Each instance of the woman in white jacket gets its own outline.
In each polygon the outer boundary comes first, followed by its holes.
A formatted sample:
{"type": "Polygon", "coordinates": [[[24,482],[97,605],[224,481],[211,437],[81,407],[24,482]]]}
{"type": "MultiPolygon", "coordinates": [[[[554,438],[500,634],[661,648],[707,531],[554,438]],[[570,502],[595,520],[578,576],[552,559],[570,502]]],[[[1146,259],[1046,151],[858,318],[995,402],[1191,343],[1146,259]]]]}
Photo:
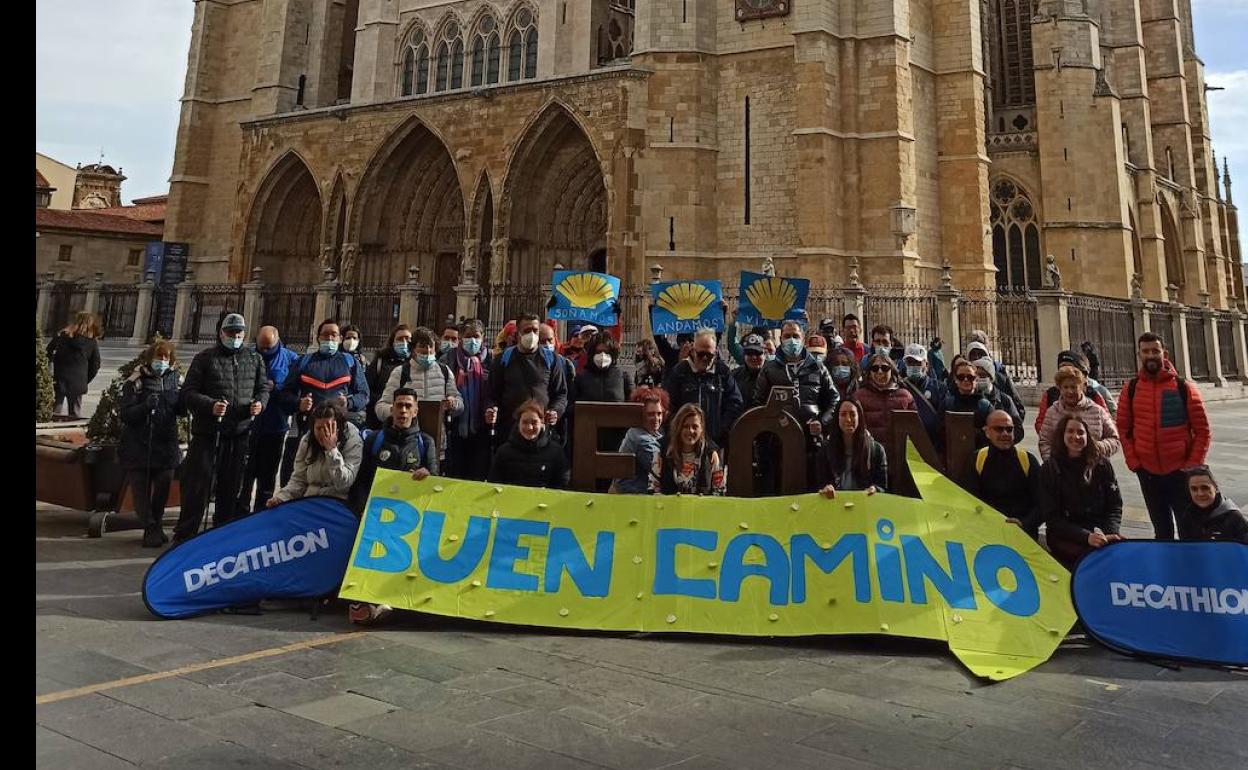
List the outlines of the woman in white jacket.
{"type": "Polygon", "coordinates": [[[358,429],[346,419],[345,413],[337,404],[326,402],[315,407],[311,413],[312,429],[300,440],[294,463],[294,471],[288,483],[266,503],[269,508],[281,503],[309,496],[328,496],[346,500],[361,466],[363,454],[363,441],[358,429]]]}
{"type": "MultiPolygon", "coordinates": [[[[1087,427],[1089,440],[1095,444],[1100,456],[1107,459],[1121,450],[1121,441],[1113,418],[1106,409],[1095,402],[1086,395],[1086,377],[1080,370],[1072,366],[1059,368],[1054,381],[1059,390],[1059,398],[1046,411],[1038,439],[1040,458],[1048,463],[1051,448],[1055,442],[1052,432],[1065,416],[1078,416],[1087,427]]],[[[1057,445],[1063,441],[1060,436],[1056,438],[1057,445]]]]}

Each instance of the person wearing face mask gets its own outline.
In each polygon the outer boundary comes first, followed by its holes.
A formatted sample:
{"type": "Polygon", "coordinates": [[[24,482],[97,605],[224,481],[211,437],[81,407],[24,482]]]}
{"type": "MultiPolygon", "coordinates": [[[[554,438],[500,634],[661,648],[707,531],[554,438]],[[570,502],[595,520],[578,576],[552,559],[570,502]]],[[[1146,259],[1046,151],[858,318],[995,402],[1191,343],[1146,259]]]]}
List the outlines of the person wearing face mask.
{"type": "Polygon", "coordinates": [[[608,492],[620,494],[650,494],[650,473],[664,437],[665,420],[670,402],[667,393],[660,388],[640,386],[630,394],[629,401],[642,404],[642,427],[629,428],[617,451],[621,454],[632,455],[635,459],[635,472],[632,478],[615,479],[608,492]]]}
{"type": "MultiPolygon", "coordinates": [[[[261,509],[277,488],[277,478],[290,427],[291,409],[282,407],[281,398],[273,397],[268,407],[258,416],[252,429],[247,463],[237,504],[238,514],[243,515],[261,509]]],[[[276,394],[284,387],[291,370],[300,355],[286,347],[281,340],[278,329],[273,326],[262,326],[257,334],[257,350],[265,363],[269,391],[276,394]]],[[[292,459],[297,449],[298,438],[296,434],[289,449],[292,459]]]]}
{"type": "Polygon", "coordinates": [[[518,341],[516,346],[507,348],[492,363],[487,381],[485,420],[486,426],[493,426],[492,434],[506,438],[509,434],[516,412],[520,405],[532,400],[546,404],[544,417],[547,426],[555,426],[566,409],[568,394],[567,371],[562,359],[553,351],[553,329],[549,348],[539,345],[541,324],[536,314],[524,313],[517,319],[518,341]]]}
{"type": "Polygon", "coordinates": [[[1199,390],[1179,375],[1169,360],[1161,338],[1152,332],[1146,332],[1137,339],[1137,352],[1140,364],[1139,373],[1125,385],[1118,398],[1117,429],[1121,438],[1126,466],[1137,475],[1156,539],[1172,540],[1175,532],[1175,523],[1187,506],[1186,478],[1182,470],[1205,463],[1212,437],[1208,419],[1199,390]]]}
{"type": "Polygon", "coordinates": [[[1046,525],[1046,543],[1052,555],[1066,568],[1072,570],[1080,558],[1093,550],[1122,539],[1119,533],[1123,503],[1112,464],[1100,455],[1094,442],[1089,439],[1087,427],[1079,417],[1071,415],[1061,418],[1056,427],[1056,436],[1060,437],[1055,443],[1051,458],[1041,467],[1039,489],[1039,508],[1046,525]]]}
{"type": "Polygon", "coordinates": [[[447,355],[451,351],[458,347],[460,339],[460,333],[458,327],[450,323],[451,319],[448,318],[448,325],[444,328],[438,348],[438,357],[441,358],[447,355]]]}
{"type": "Polygon", "coordinates": [[[915,406],[925,430],[937,451],[942,451],[944,446],[944,408],[946,393],[945,388],[941,381],[930,373],[928,368],[929,360],[928,352],[921,344],[913,343],[906,347],[903,358],[905,374],[902,384],[912,395],[915,406]]]}
{"type": "Polygon", "coordinates": [[[892,359],[885,353],[874,353],[868,357],[862,380],[853,397],[863,408],[866,428],[874,438],[882,443],[886,449],[891,446],[892,430],[892,413],[896,410],[915,410],[914,399],[910,391],[901,385],[900,376],[892,359]]]}
{"type": "MultiPolygon", "coordinates": [[[[809,437],[821,436],[825,426],[830,425],[839,396],[829,373],[823,363],[805,348],[803,329],[797,321],[784,321],[781,330],[781,347],[776,360],[766,363],[759,374],[753,393],[753,404],[758,407],[766,404],[774,387],[792,387],[797,389],[797,401],[787,403],[784,409],[806,428],[809,437]]],[[[822,347],[826,354],[826,344],[822,347]]]]}
{"type": "Polygon", "coordinates": [[[341,332],[342,336],[341,349],[344,352],[352,356],[356,359],[358,366],[362,367],[366,367],[366,360],[361,345],[361,333],[359,329],[356,325],[348,323],[342,327],[341,332]]]}
{"type": "Polygon", "coordinates": [[[148,347],[140,357],[140,362],[123,385],[119,409],[122,429],[118,451],[118,458],[126,472],[126,477],[138,517],[144,528],[142,544],[145,548],[159,547],[169,540],[163,533],[164,510],[175,469],[182,459],[177,432],[177,416],[180,410],[176,361],[173,344],[166,340],[159,340],[148,347]]]}
{"type": "Polygon", "coordinates": [[[484,480],[493,450],[484,419],[488,387],[487,378],[494,356],[484,345],[484,325],[477,319],[468,319],[459,326],[459,344],[440,358],[440,363],[448,367],[463,404],[463,410],[449,421],[447,436],[447,473],[453,477],[474,480],[484,480]]]}
{"type": "Polygon", "coordinates": [[[264,362],[257,350],[243,347],[247,326],[241,313],[228,313],[222,319],[216,344],[196,354],[187,370],[179,395],[183,407],[192,417],[192,438],[182,470],[182,507],[174,532],[174,545],[190,538],[198,531],[211,494],[219,501],[228,501],[216,513],[215,524],[220,525],[234,519],[253,419],[266,407],[270,395],[264,362]],[[215,479],[215,490],[209,488],[215,479]]]}
{"type": "Polygon", "coordinates": [[[713,330],[704,328],[695,333],[689,356],[669,370],[663,388],[669,395],[672,410],[677,411],[686,404],[698,405],[704,414],[705,430],[709,438],[720,447],[726,447],[729,433],[733,424],[743,411],[743,397],[727,365],[718,355],[717,336],[713,330]]]}
{"type": "Polygon", "coordinates": [[[1205,465],[1199,465],[1186,472],[1190,503],[1179,523],[1180,538],[1186,540],[1212,540],[1236,542],[1248,544],[1248,518],[1232,500],[1223,496],[1209,467],[1205,465]]]}
{"type": "MultiPolygon", "coordinates": [[[[318,324],[316,347],[295,362],[280,393],[281,406],[294,410],[298,435],[302,438],[309,431],[308,416],[316,405],[326,402],[334,402],[346,415],[346,419],[358,427],[364,423],[364,412],[371,397],[363,366],[353,355],[341,350],[342,335],[339,324],[334,319],[327,319],[318,324]]],[[[289,470],[293,471],[293,458],[284,458],[281,479],[283,486],[289,481],[289,470]]]]}
{"type": "Polygon", "coordinates": [[[636,345],[634,359],[634,378],[636,387],[644,387],[657,388],[661,386],[665,375],[666,368],[662,357],[659,352],[654,339],[646,337],[639,340],[636,345]]]}
{"type": "Polygon", "coordinates": [[[1004,365],[991,357],[986,342],[981,340],[986,336],[984,332],[977,330],[972,333],[972,340],[966,347],[965,357],[973,362],[984,360],[988,361],[992,366],[991,370],[994,383],[994,389],[1012,401],[1020,419],[1025,418],[1025,408],[1004,365]]]}
{"type": "Polygon", "coordinates": [[[890,326],[883,324],[877,324],[870,332],[871,345],[866,356],[862,357],[859,363],[860,369],[865,373],[868,367],[868,359],[875,355],[883,355],[891,361],[900,374],[903,369],[901,362],[903,351],[894,347],[894,333],[890,326]]]}
{"type": "Polygon", "coordinates": [[[392,372],[409,360],[411,351],[412,331],[407,324],[398,324],[392,331],[386,345],[376,351],[365,371],[366,380],[369,388],[370,396],[366,411],[366,425],[371,429],[381,428],[382,422],[377,417],[375,411],[376,402],[382,394],[392,372]]]}
{"type": "Polygon", "coordinates": [[[416,390],[421,400],[442,402],[443,408],[443,419],[459,417],[463,409],[463,402],[455,383],[455,378],[448,365],[437,362],[435,350],[438,343],[432,330],[422,327],[414,330],[412,340],[413,344],[412,353],[408,361],[392,370],[383,391],[374,408],[374,414],[384,424],[390,415],[393,396],[398,389],[406,387],[416,390]]]}
{"type": "Polygon", "coordinates": [[[976,448],[982,448],[988,445],[988,439],[983,431],[989,414],[997,408],[1009,414],[1015,427],[1015,443],[1021,441],[1023,436],[1022,420],[1014,406],[1012,400],[995,390],[993,376],[994,368],[990,359],[981,359],[973,363],[962,357],[956,356],[950,369],[954,387],[946,394],[944,412],[965,412],[973,414],[976,437],[976,448]]]}
{"type": "Polygon", "coordinates": [[[857,363],[858,359],[851,350],[844,347],[838,346],[831,351],[826,366],[832,378],[834,386],[842,400],[851,396],[857,388],[860,380],[859,368],[857,363]]]}
{"type": "MultiPolygon", "coordinates": [[[[576,377],[571,386],[568,411],[569,425],[568,435],[573,435],[576,404],[580,402],[623,402],[633,390],[633,380],[631,375],[618,365],[619,349],[615,339],[610,333],[603,331],[595,334],[590,340],[587,347],[588,362],[580,375],[576,377]]],[[[624,429],[598,431],[598,451],[612,451],[618,447],[624,436],[624,429]]]]}
{"type": "MultiPolygon", "coordinates": [[[[528,399],[517,408],[509,422],[508,439],[495,451],[487,477],[488,482],[521,486],[566,489],[570,480],[570,467],[562,444],[549,428],[549,409],[536,399],[528,399]]],[[[524,315],[520,321],[522,345],[525,332],[524,315]]]]}

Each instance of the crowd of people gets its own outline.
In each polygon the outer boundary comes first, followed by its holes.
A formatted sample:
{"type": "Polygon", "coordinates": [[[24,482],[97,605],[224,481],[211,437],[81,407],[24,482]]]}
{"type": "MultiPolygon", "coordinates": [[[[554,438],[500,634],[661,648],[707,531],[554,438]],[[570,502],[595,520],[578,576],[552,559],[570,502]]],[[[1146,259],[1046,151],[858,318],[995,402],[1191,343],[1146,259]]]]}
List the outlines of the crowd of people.
{"type": "MultiPolygon", "coordinates": [[[[1052,387],[1042,392],[1035,420],[1039,457],[1021,448],[1026,410],[1004,366],[992,357],[984,333],[974,332],[960,353],[945,361],[942,340],[904,344],[887,325],[875,325],[863,340],[861,320],[851,315],[813,325],[787,320],[777,329],[728,329],[643,339],[636,344],[632,366],[624,366],[616,333],[587,324],[569,324],[569,339],[559,342],[556,325],[524,312],[487,342],[483,323],[469,319],[441,330],[395,326],[385,345],[367,357],[359,350],[359,329],[329,319],[321,323],[309,353],[290,351],[272,325],[258,329],[254,346],[245,344],[248,324],[239,313],[224,316],[216,343],[198,352],[180,377],[173,343],[161,340],[148,347],[123,390],[121,451],[149,547],[164,545],[163,515],[174,469],[181,466],[182,506],[173,541],[183,541],[198,532],[211,496],[217,525],[307,494],[339,497],[360,512],[377,468],[551,489],[569,486],[574,426],[578,404],[629,401],[642,406],[639,427],[599,431],[594,450],[616,451],[635,457],[634,473],[599,487],[616,494],[725,495],[728,473],[752,473],[760,494],[775,493],[779,471],[766,434],[756,439],[749,467],[728,467],[730,429],[745,410],[765,404],[774,388],[792,388],[784,408],[805,433],[809,489],[831,497],[841,491],[886,492],[893,416],[898,410],[915,410],[934,447],[945,447],[944,416],[949,412],[973,413],[977,441],[960,484],[1037,539],[1045,524],[1045,544],[1058,560],[1071,567],[1084,553],[1121,538],[1122,496],[1110,458],[1121,452],[1126,465],[1137,476],[1157,538],[1248,539],[1248,519],[1220,490],[1205,462],[1212,436],[1199,390],[1176,373],[1159,336],[1147,332],[1138,339],[1139,371],[1115,397],[1095,379],[1091,346],[1060,352],[1052,387]],[[440,436],[420,430],[417,410],[439,404],[440,436]],[[184,460],[178,445],[176,417],[192,417],[192,438],[184,460]]],[[[53,340],[54,366],[64,367],[72,349],[99,357],[73,339],[91,336],[91,319],[80,319],[53,340]]],[[[56,380],[72,405],[76,374],[56,380]]]]}

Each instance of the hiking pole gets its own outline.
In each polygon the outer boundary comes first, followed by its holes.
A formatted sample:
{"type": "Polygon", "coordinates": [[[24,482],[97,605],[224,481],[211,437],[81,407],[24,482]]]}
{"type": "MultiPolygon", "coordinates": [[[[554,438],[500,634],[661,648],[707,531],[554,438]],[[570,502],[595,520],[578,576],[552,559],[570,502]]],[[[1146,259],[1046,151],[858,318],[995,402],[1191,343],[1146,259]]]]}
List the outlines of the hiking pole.
{"type": "MultiPolygon", "coordinates": [[[[215,488],[217,472],[219,447],[224,414],[217,416],[214,437],[214,442],[211,460],[210,482],[208,488],[208,496],[206,500],[204,514],[201,518],[199,533],[206,531],[209,518],[208,512],[209,502],[212,506],[214,526],[215,526],[215,515],[219,503],[216,499],[216,492],[215,488]]],[[[226,402],[228,410],[228,402],[226,402]]]]}

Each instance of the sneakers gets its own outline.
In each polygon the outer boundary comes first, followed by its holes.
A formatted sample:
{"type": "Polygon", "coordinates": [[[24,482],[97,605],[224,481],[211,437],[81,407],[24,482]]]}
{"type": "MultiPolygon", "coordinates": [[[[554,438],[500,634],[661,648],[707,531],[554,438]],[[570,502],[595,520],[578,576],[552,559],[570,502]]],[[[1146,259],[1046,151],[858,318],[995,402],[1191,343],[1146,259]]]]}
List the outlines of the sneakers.
{"type": "Polygon", "coordinates": [[[142,539],[142,548],[158,548],[164,545],[169,540],[160,529],[146,529],[142,539]]]}
{"type": "Polygon", "coordinates": [[[392,608],[386,605],[380,605],[361,602],[352,602],[349,606],[348,615],[350,622],[360,625],[372,625],[380,623],[393,612],[392,608]]]}

